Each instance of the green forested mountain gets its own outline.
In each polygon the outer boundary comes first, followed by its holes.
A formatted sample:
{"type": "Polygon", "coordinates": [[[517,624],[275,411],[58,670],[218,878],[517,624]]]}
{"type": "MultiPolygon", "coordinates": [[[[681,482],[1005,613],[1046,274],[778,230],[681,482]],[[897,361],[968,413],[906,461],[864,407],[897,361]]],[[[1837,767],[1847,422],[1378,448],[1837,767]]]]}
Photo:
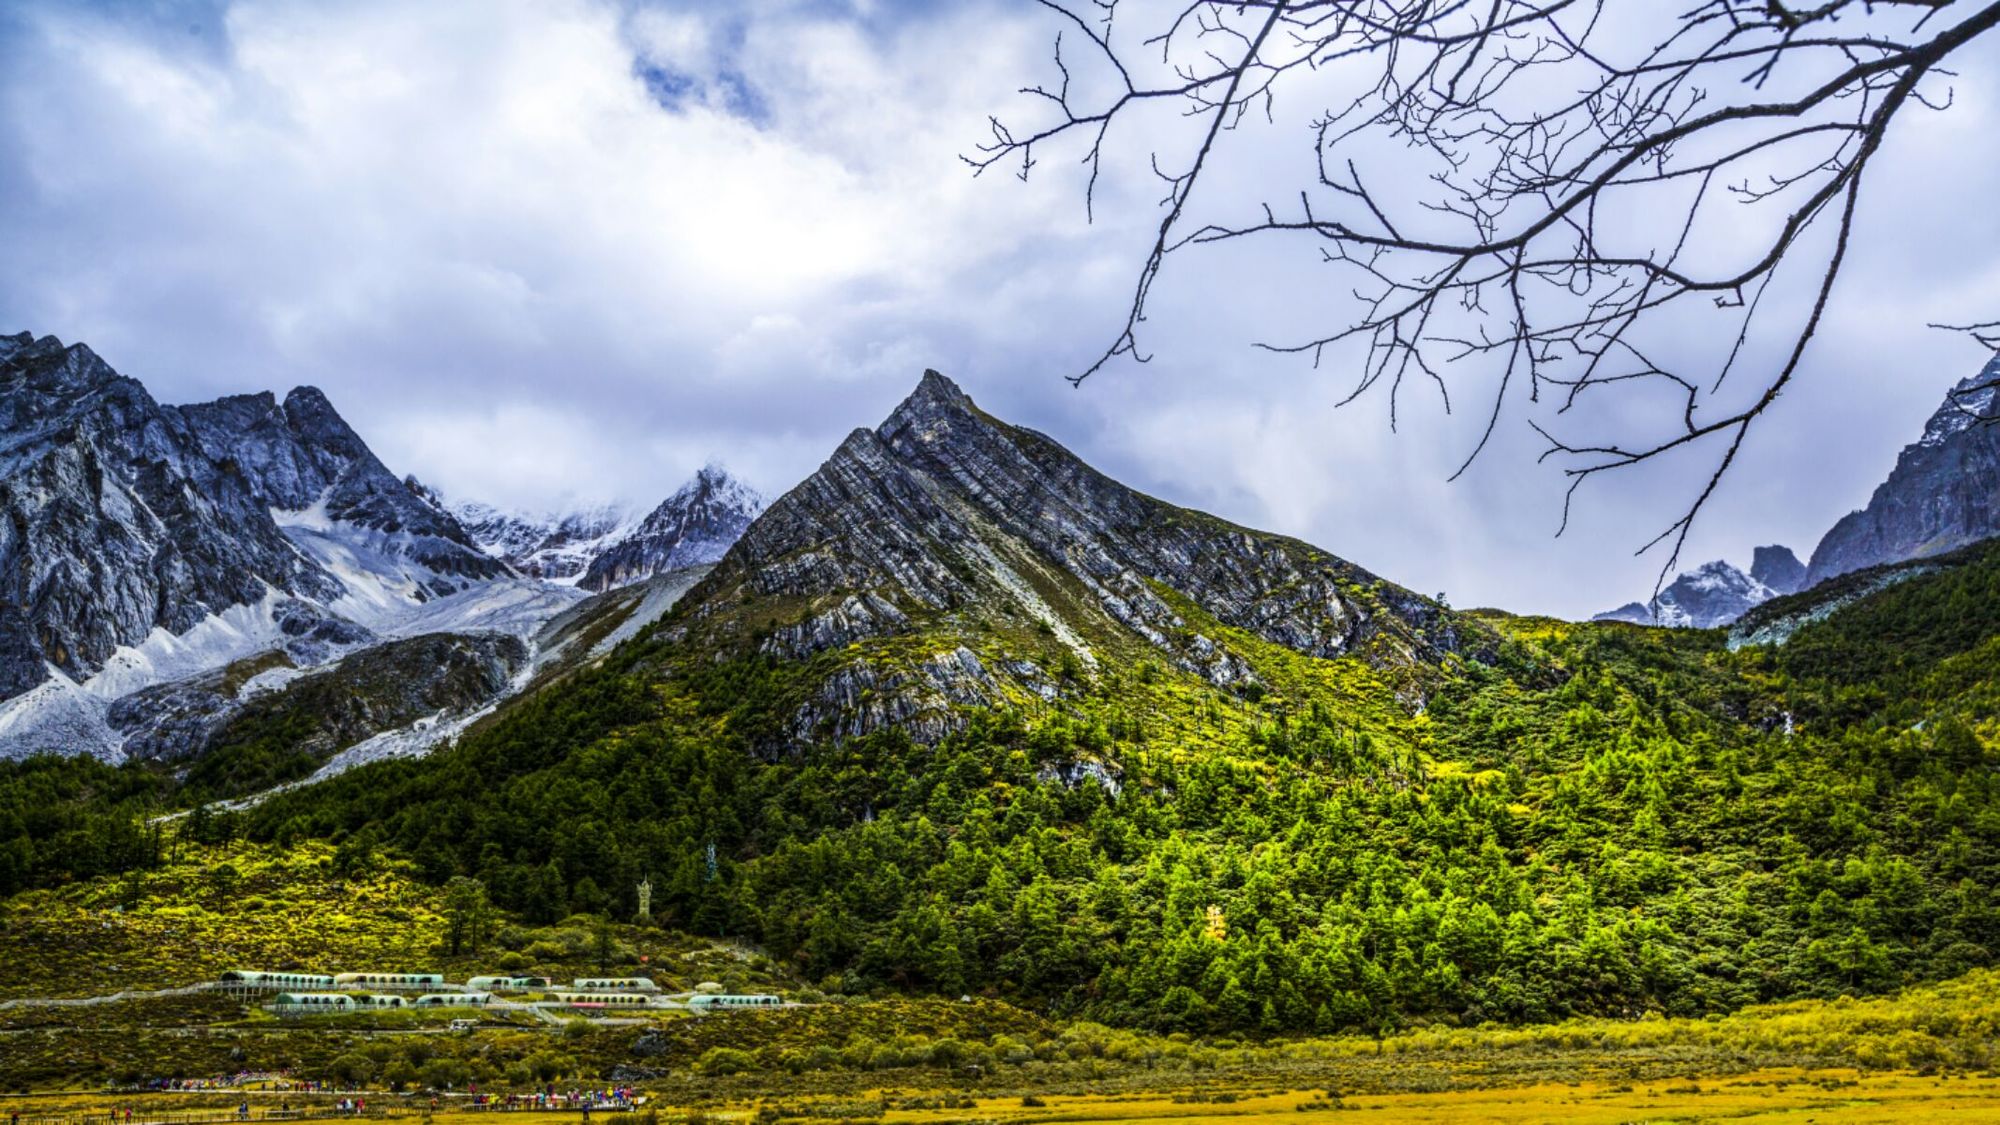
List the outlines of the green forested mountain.
{"type": "MultiPolygon", "coordinates": [[[[887,424],[853,436],[819,473],[777,503],[665,621],[593,665],[563,673],[432,758],[381,763],[197,822],[200,834],[388,848],[411,857],[426,880],[478,877],[498,904],[534,922],[599,911],[630,918],[636,882],[652,877],[654,913],[671,926],[753,940],[809,978],[842,989],[997,995],[1057,1012],[1171,1030],[1272,1032],[1731,1010],[1753,1001],[1876,991],[1962,973],[2000,954],[2000,834],[1993,669],[2000,654],[2000,550],[1977,545],[1890,586],[1864,580],[1770,604],[1758,621],[1788,620],[1785,643],[1732,646],[1725,634],[1451,611],[1314,548],[1162,504],[1104,479],[1044,437],[991,420],[942,380],[930,381],[887,424]]],[[[143,865],[158,848],[138,820],[179,794],[141,769],[38,760],[0,774],[0,882],[7,890],[143,865]]]]}

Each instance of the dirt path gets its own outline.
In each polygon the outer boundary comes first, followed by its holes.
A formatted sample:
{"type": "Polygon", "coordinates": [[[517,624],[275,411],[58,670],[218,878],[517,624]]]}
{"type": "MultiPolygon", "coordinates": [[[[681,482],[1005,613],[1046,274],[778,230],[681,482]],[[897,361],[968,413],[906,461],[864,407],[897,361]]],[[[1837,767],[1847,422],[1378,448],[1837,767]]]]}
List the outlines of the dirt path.
{"type": "Polygon", "coordinates": [[[39,998],[31,997],[0,1000],[0,1009],[33,1006],[68,1007],[84,1007],[126,1001],[191,995],[211,990],[214,986],[210,983],[205,982],[192,985],[158,990],[125,990],[106,995],[71,998],[39,998]]]}

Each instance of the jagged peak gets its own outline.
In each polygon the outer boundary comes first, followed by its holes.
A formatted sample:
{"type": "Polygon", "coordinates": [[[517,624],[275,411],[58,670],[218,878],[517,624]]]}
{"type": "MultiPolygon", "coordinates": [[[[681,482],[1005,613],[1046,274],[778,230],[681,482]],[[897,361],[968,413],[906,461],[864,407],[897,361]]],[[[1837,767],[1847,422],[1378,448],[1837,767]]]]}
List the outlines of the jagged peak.
{"type": "Polygon", "coordinates": [[[683,491],[691,489],[721,492],[746,487],[730,473],[724,463],[717,459],[711,459],[705,463],[683,487],[683,491]]]}
{"type": "Polygon", "coordinates": [[[712,459],[707,462],[667,500],[656,509],[655,513],[683,509],[709,501],[738,506],[751,511],[760,510],[764,501],[760,493],[729,473],[724,464],[718,460],[712,459]]]}
{"type": "Polygon", "coordinates": [[[279,411],[279,401],[274,393],[268,390],[223,396],[206,403],[183,405],[182,410],[212,410],[226,413],[240,410],[268,415],[279,411]]]}
{"type": "Polygon", "coordinates": [[[1991,384],[1996,378],[2000,378],[2000,353],[1996,353],[1980,370],[1962,379],[1953,390],[1958,393],[1962,393],[1973,388],[1991,384]]]}
{"type": "Polygon", "coordinates": [[[92,349],[85,343],[78,342],[66,345],[55,335],[36,337],[24,331],[14,335],[1,337],[0,354],[11,363],[36,363],[40,370],[33,380],[46,389],[85,388],[111,384],[123,378],[92,349]]]}
{"type": "Polygon", "coordinates": [[[2000,354],[1995,354],[1981,369],[1959,381],[1946,395],[1926,425],[1925,432],[1914,445],[1906,446],[1898,462],[1908,457],[1915,450],[1940,446],[1958,434],[1994,417],[1995,402],[2000,400],[1995,388],[2000,388],[2000,354]]]}
{"type": "Polygon", "coordinates": [[[950,379],[934,369],[927,369],[916,387],[891,414],[879,431],[884,438],[914,423],[950,416],[971,416],[976,408],[972,399],[950,379]]]}
{"type": "Polygon", "coordinates": [[[1806,568],[1804,564],[1789,547],[1782,545],[1767,545],[1754,548],[1750,577],[1780,594],[1794,593],[1804,581],[1806,568]]]}
{"type": "Polygon", "coordinates": [[[323,391],[312,385],[299,385],[289,391],[285,397],[284,404],[287,414],[295,416],[301,413],[312,415],[329,415],[338,420],[339,414],[323,391]]]}

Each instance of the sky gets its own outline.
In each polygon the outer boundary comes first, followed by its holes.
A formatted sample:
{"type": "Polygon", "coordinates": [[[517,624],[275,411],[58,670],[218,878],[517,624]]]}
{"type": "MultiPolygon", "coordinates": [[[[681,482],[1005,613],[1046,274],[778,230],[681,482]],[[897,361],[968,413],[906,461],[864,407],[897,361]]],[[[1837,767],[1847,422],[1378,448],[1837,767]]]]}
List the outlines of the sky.
{"type": "MultiPolygon", "coordinates": [[[[1080,167],[1051,153],[1031,179],[971,175],[960,157],[986,136],[988,114],[1023,112],[1018,87],[1050,79],[1055,22],[1028,0],[944,3],[815,0],[111,3],[2,2],[0,14],[0,329],[83,341],[169,403],[316,384],[389,465],[458,498],[536,511],[617,498],[650,505],[710,460],[774,495],[810,473],[852,428],[877,424],[931,367],[947,373],[991,413],[1049,434],[1110,475],[1168,500],[1304,539],[1452,604],[1581,617],[1650,594],[1660,558],[1633,552],[1681,513],[1704,468],[1684,461],[1600,479],[1581,493],[1567,533],[1556,538],[1564,486],[1521,416],[1507,415],[1474,469],[1450,483],[1485,418],[1406,398],[1394,433],[1381,395],[1341,406],[1353,373],[1252,348],[1325,314],[1328,284],[1311,248],[1270,242],[1191,252],[1173,262],[1156,291],[1147,365],[1115,365],[1074,390],[1063,377],[1086,367],[1116,332],[1159,211],[1143,155],[1122,149],[1086,215],[1080,167]]],[[[1760,426],[1689,540],[1684,565],[1784,542],[1804,557],[1834,519],[1863,504],[1949,388],[1984,361],[1969,341],[1925,324],[2000,317],[2000,161],[1992,160],[2000,69],[1966,65],[1952,81],[1952,107],[1898,132],[1870,185],[1847,277],[1798,382],[1760,426]]],[[[1299,171],[1303,130],[1280,123],[1224,137],[1229,166],[1206,203],[1223,212],[1299,171]]]]}

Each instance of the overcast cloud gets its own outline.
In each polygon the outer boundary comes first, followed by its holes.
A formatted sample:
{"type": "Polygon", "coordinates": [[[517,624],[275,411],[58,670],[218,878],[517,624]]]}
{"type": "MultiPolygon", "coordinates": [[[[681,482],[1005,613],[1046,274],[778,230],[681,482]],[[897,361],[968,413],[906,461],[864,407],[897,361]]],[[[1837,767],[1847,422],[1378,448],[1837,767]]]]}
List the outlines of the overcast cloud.
{"type": "MultiPolygon", "coordinates": [[[[1607,480],[1584,494],[1568,537],[1553,540],[1564,480],[1533,463],[1538,447],[1516,419],[1466,479],[1445,483],[1484,421],[1408,399],[1400,434],[1390,434],[1381,398],[1335,410],[1349,377],[1251,350],[1248,343],[1319,308],[1310,248],[1238,246],[1181,261],[1160,285],[1150,366],[1114,368],[1074,392],[1061,379],[1089,362],[1117,325],[1155,215],[1149,176],[1106,182],[1090,225],[1074,173],[972,179],[958,160],[1022,83],[1044,77],[1054,26],[1029,3],[504,3],[7,4],[0,18],[0,328],[84,340],[167,402],[320,385],[389,465],[458,496],[532,509],[589,499],[657,500],[710,458],[775,494],[812,470],[850,428],[877,423],[928,366],[946,371],[992,412],[1047,432],[1110,474],[1169,499],[1303,538],[1453,603],[1581,616],[1646,594],[1657,562],[1630,554],[1677,514],[1692,487],[1684,464],[1607,480]]],[[[1991,68],[1966,67],[1951,111],[1916,122],[1870,184],[1868,228],[1809,369],[1767,421],[1691,540],[1687,564],[1783,541],[1805,556],[1831,521],[1863,501],[1950,386],[1983,358],[1924,322],[2000,316],[2000,163],[1992,159],[1997,97],[1991,68]]],[[[1289,175],[1301,155],[1298,136],[1269,129],[1230,140],[1242,180],[1289,175]]]]}

